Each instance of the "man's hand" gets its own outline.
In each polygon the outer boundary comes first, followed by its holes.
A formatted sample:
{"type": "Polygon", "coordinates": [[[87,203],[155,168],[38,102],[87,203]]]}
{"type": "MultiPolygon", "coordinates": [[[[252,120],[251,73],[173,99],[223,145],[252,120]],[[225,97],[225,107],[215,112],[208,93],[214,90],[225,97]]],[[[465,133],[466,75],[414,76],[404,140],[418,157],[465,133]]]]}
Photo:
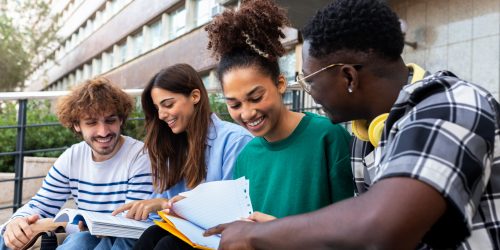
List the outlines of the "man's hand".
{"type": "Polygon", "coordinates": [[[27,217],[22,217],[13,219],[12,221],[7,224],[6,229],[4,233],[4,241],[6,246],[14,250],[22,248],[35,234],[30,226],[39,220],[39,215],[35,214],[27,217]]]}
{"type": "Polygon", "coordinates": [[[251,240],[253,232],[255,232],[255,228],[260,225],[257,223],[242,221],[236,221],[231,223],[221,224],[215,227],[209,229],[205,231],[204,236],[209,236],[217,234],[221,234],[221,239],[219,247],[219,250],[245,249],[254,249],[251,244],[251,240]]]}
{"type": "Polygon", "coordinates": [[[163,198],[157,198],[153,199],[136,201],[125,204],[113,211],[112,215],[116,215],[120,213],[128,210],[125,217],[137,220],[146,220],[151,212],[161,210],[167,208],[168,199],[163,198]]]}
{"type": "Polygon", "coordinates": [[[40,219],[38,220],[34,223],[30,225],[30,227],[34,235],[38,234],[40,232],[44,232],[53,231],[57,229],[59,227],[66,227],[67,222],[56,222],[51,218],[46,218],[44,219],[40,219]]]}

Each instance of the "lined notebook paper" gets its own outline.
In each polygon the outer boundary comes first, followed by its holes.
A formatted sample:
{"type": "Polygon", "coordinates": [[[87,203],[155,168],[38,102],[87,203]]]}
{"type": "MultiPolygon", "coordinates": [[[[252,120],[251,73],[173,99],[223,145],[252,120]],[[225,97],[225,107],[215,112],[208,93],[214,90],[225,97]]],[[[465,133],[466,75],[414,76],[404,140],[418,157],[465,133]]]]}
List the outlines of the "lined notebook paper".
{"type": "Polygon", "coordinates": [[[220,241],[220,237],[216,236],[207,237],[203,237],[202,233],[207,229],[223,223],[231,222],[242,218],[246,218],[253,213],[253,210],[249,194],[249,182],[243,177],[236,180],[232,180],[209,182],[201,184],[194,189],[188,192],[182,193],[186,198],[174,203],[173,207],[173,211],[182,218],[175,217],[161,213],[158,213],[166,222],[155,222],[160,226],[178,237],[194,247],[204,249],[216,249],[220,241]]]}

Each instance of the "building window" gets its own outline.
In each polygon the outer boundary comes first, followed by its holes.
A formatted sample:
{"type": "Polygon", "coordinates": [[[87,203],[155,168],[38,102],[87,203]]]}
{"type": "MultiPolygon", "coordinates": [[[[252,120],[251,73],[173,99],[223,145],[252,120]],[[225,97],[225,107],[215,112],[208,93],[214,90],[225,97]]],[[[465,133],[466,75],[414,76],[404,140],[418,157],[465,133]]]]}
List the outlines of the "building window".
{"type": "Polygon", "coordinates": [[[214,70],[213,70],[208,73],[201,76],[203,82],[205,87],[208,91],[216,91],[220,87],[220,83],[217,78],[214,70]]]}
{"type": "Polygon", "coordinates": [[[97,11],[94,18],[94,29],[97,30],[102,24],[102,13],[101,11],[97,11]]]}
{"type": "Polygon", "coordinates": [[[83,26],[79,28],[78,31],[76,39],[76,45],[77,45],[82,41],[83,41],[85,34],[84,35],[85,31],[83,26]]]}
{"type": "Polygon", "coordinates": [[[73,73],[72,72],[69,76],[69,78],[66,86],[63,85],[61,90],[65,89],[64,90],[71,88],[69,87],[75,84],[75,74],[73,73]]]}
{"type": "Polygon", "coordinates": [[[114,67],[122,65],[127,59],[127,46],[126,42],[124,42],[122,43],[117,45],[116,48],[114,57],[115,57],[114,63],[113,65],[114,67]]]}
{"type": "Polygon", "coordinates": [[[76,44],[77,34],[78,33],[74,33],[71,35],[70,42],[69,46],[70,50],[74,48],[76,44]]]}
{"type": "Polygon", "coordinates": [[[122,65],[126,60],[127,56],[127,45],[125,41],[123,44],[119,45],[119,56],[120,60],[119,60],[122,65]]]}
{"type": "Polygon", "coordinates": [[[82,80],[84,81],[89,79],[92,78],[92,66],[89,62],[88,64],[85,64],[83,68],[83,74],[82,78],[83,78],[82,80]]]}
{"type": "Polygon", "coordinates": [[[144,43],[143,31],[141,30],[140,32],[136,34],[131,37],[131,58],[133,58],[140,55],[143,51],[144,43]]]}
{"type": "Polygon", "coordinates": [[[173,39],[185,33],[186,27],[186,11],[185,7],[181,7],[175,11],[170,14],[170,22],[169,32],[170,30],[169,39],[173,39]]]}
{"type": "Polygon", "coordinates": [[[92,76],[96,76],[100,74],[102,69],[101,60],[100,58],[94,58],[92,61],[92,76]]]}
{"type": "Polygon", "coordinates": [[[65,53],[65,54],[69,52],[71,48],[70,47],[70,41],[69,39],[65,41],[64,49],[65,53]]]}
{"type": "Polygon", "coordinates": [[[111,3],[108,1],[106,4],[105,8],[102,11],[102,18],[101,22],[104,23],[106,23],[110,18],[112,14],[111,11],[110,7],[111,3]]]}
{"type": "Polygon", "coordinates": [[[296,67],[296,59],[295,50],[290,50],[292,51],[287,52],[284,56],[280,57],[278,61],[280,68],[281,71],[284,75],[288,83],[289,84],[295,81],[296,67]]]}
{"type": "MultiPolygon", "coordinates": [[[[67,76],[63,78],[62,85],[61,86],[69,85],[68,84],[68,80],[69,82],[68,76],[67,76]]],[[[56,90],[59,90],[58,86],[56,86],[56,90]]]]}
{"type": "Polygon", "coordinates": [[[65,47],[61,46],[56,50],[55,57],[56,58],[54,59],[59,60],[63,57],[64,53],[64,48],[65,47]]]}
{"type": "Polygon", "coordinates": [[[75,79],[74,83],[77,84],[81,82],[83,78],[83,71],[82,69],[78,69],[75,74],[75,79]]]}
{"type": "Polygon", "coordinates": [[[208,74],[204,74],[206,75],[202,75],[201,78],[204,85],[207,90],[209,89],[210,81],[210,75],[208,74]]]}
{"type": "Polygon", "coordinates": [[[196,16],[196,26],[200,26],[211,20],[212,17],[220,13],[220,12],[222,8],[215,0],[196,0],[195,2],[196,16]]]}
{"type": "Polygon", "coordinates": [[[92,19],[90,19],[86,21],[88,22],[86,24],[87,30],[87,36],[89,36],[94,30],[94,24],[92,19]]]}
{"type": "MultiPolygon", "coordinates": [[[[289,85],[295,81],[296,67],[296,61],[295,50],[292,50],[288,52],[278,60],[279,65],[282,73],[285,77],[289,85]]],[[[289,106],[289,108],[292,108],[293,100],[293,93],[292,91],[288,91],[284,94],[283,99],[283,101],[285,105],[289,106]]]]}
{"type": "Polygon", "coordinates": [[[118,7],[116,2],[118,1],[115,0],[109,0],[111,1],[107,1],[109,2],[109,6],[106,7],[110,9],[109,10],[110,16],[111,16],[117,13],[118,11],[118,7]]]}
{"type": "Polygon", "coordinates": [[[155,48],[161,44],[164,41],[163,36],[163,27],[161,19],[151,24],[151,26],[149,28],[150,39],[151,43],[151,48],[155,48]]]}
{"type": "Polygon", "coordinates": [[[112,53],[107,52],[103,52],[102,55],[102,66],[101,73],[106,72],[110,69],[111,69],[112,65],[112,53]]]}

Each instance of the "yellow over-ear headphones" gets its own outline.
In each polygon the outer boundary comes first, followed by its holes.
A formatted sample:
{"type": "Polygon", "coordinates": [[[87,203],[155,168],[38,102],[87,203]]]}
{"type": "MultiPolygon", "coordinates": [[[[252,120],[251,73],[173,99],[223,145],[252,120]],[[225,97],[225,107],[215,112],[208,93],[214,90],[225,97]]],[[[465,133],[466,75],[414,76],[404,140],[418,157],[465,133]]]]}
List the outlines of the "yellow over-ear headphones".
{"type": "MultiPolygon", "coordinates": [[[[368,125],[368,122],[365,120],[353,120],[351,126],[353,134],[359,139],[363,141],[370,141],[373,146],[377,147],[380,141],[386,120],[389,114],[385,113],[378,116],[368,125]]],[[[426,73],[424,69],[417,65],[412,63],[406,65],[413,74],[410,83],[414,83],[423,79],[426,73]]]]}

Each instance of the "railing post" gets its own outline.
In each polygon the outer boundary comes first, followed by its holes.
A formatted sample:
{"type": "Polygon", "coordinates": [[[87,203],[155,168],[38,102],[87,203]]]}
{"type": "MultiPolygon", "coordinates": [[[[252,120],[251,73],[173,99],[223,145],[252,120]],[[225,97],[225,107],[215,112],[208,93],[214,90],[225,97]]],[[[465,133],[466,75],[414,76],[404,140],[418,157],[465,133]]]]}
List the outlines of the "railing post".
{"type": "Polygon", "coordinates": [[[306,92],[301,90],[300,92],[299,90],[299,98],[301,105],[303,111],[313,112],[313,110],[312,109],[306,110],[306,105],[305,100],[306,92]]]}
{"type": "Polygon", "coordinates": [[[27,99],[19,99],[18,120],[18,124],[16,140],[16,149],[17,153],[15,157],[15,175],[14,190],[13,209],[13,213],[21,206],[22,202],[23,177],[23,172],[24,144],[26,123],[26,119],[27,99]]]}
{"type": "Polygon", "coordinates": [[[296,112],[300,112],[304,110],[301,110],[300,96],[298,95],[300,94],[298,90],[292,90],[292,110],[296,112]]]}

